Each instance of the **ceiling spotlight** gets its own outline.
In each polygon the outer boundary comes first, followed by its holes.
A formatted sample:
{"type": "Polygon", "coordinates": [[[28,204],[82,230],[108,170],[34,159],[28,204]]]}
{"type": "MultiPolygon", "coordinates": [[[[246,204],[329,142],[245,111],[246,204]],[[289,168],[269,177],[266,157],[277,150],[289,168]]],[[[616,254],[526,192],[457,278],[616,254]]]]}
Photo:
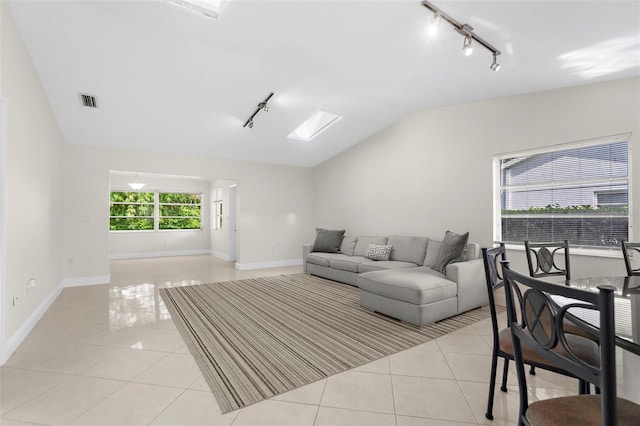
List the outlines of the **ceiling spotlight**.
{"type": "Polygon", "coordinates": [[[469,56],[473,53],[472,40],[472,39],[470,35],[465,35],[463,46],[463,49],[465,56],[469,56]]]}
{"type": "Polygon", "coordinates": [[[433,15],[431,22],[429,26],[428,31],[429,35],[435,35],[438,31],[442,20],[442,16],[439,12],[435,12],[433,15]]]}
{"type": "Polygon", "coordinates": [[[249,128],[253,128],[254,126],[253,120],[249,120],[247,125],[249,128]]]}
{"type": "Polygon", "coordinates": [[[491,65],[490,64],[490,69],[495,72],[497,72],[501,67],[502,66],[498,63],[497,62],[497,53],[494,53],[493,56],[493,61],[491,65]]]}
{"type": "Polygon", "coordinates": [[[270,109],[265,102],[263,102],[258,105],[260,109],[264,111],[265,112],[269,112],[270,109]]]}
{"type": "Polygon", "coordinates": [[[432,23],[433,25],[438,26],[440,25],[442,18],[440,12],[437,12],[433,14],[432,23]]]}

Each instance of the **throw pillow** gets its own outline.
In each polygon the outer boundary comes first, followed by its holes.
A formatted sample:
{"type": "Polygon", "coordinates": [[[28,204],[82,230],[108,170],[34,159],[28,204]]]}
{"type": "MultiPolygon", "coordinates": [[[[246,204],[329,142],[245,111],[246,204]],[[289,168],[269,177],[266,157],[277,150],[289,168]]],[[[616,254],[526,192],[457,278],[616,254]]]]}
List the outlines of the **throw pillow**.
{"type": "Polygon", "coordinates": [[[392,249],[392,245],[379,245],[371,243],[368,246],[364,257],[368,259],[380,261],[384,261],[388,260],[392,249]]]}
{"type": "Polygon", "coordinates": [[[444,274],[447,265],[459,259],[463,255],[467,242],[469,233],[467,232],[461,235],[448,231],[447,231],[444,238],[432,269],[444,274]]]}
{"type": "Polygon", "coordinates": [[[340,250],[342,241],[344,236],[345,230],[331,230],[320,228],[316,228],[316,238],[315,238],[312,250],[313,252],[317,252],[338,253],[340,250]]]}

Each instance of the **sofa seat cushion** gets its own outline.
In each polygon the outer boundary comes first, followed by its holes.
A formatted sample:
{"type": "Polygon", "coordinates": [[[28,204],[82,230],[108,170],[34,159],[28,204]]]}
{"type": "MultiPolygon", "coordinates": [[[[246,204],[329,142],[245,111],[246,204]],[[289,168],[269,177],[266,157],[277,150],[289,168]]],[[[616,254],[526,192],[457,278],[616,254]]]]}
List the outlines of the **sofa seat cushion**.
{"type": "Polygon", "coordinates": [[[367,260],[359,265],[358,270],[359,273],[364,273],[366,272],[383,270],[394,269],[409,268],[418,266],[415,263],[399,261],[394,261],[390,260],[386,261],[375,261],[366,259],[367,260]]]}
{"type": "Polygon", "coordinates": [[[330,260],[330,268],[341,270],[358,273],[358,268],[360,264],[367,260],[361,256],[350,256],[339,254],[341,255],[334,255],[330,260]]]}
{"type": "Polygon", "coordinates": [[[307,255],[306,259],[307,263],[315,264],[321,266],[330,267],[330,259],[334,258],[338,256],[342,256],[344,255],[333,253],[316,252],[312,252],[307,255]]]}
{"type": "Polygon", "coordinates": [[[456,297],[457,293],[457,284],[447,279],[444,275],[433,270],[429,267],[416,267],[411,268],[365,272],[358,277],[358,287],[363,290],[378,295],[414,304],[427,304],[456,297]]]}

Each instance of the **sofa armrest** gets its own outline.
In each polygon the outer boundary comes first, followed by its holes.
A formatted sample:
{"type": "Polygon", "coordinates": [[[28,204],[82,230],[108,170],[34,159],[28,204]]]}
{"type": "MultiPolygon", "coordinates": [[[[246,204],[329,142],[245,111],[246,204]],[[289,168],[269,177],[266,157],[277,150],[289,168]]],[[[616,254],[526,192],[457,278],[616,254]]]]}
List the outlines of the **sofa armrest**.
{"type": "Polygon", "coordinates": [[[312,243],[308,243],[303,245],[302,260],[303,258],[303,271],[307,273],[307,261],[306,259],[308,254],[311,252],[313,245],[312,243]]]}
{"type": "Polygon", "coordinates": [[[488,296],[484,271],[484,264],[482,258],[478,258],[467,261],[454,263],[447,265],[446,274],[447,278],[457,283],[458,311],[460,313],[488,304],[488,296]]]}

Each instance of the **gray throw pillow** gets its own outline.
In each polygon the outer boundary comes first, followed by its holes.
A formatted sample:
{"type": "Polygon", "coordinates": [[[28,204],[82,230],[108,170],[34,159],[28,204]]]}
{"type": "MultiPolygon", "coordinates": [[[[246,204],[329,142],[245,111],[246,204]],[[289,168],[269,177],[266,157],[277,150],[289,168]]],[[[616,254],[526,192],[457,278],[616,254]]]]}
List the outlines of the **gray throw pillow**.
{"type": "Polygon", "coordinates": [[[389,257],[392,249],[392,245],[379,245],[371,243],[368,246],[364,257],[368,259],[380,261],[385,261],[389,260],[389,257]]]}
{"type": "Polygon", "coordinates": [[[342,241],[344,236],[345,230],[331,230],[320,228],[316,228],[316,237],[313,246],[312,251],[317,252],[338,253],[340,250],[342,241]]]}
{"type": "Polygon", "coordinates": [[[448,231],[447,231],[444,238],[432,269],[444,274],[447,265],[459,259],[463,255],[467,242],[469,233],[467,232],[461,235],[448,231]]]}

